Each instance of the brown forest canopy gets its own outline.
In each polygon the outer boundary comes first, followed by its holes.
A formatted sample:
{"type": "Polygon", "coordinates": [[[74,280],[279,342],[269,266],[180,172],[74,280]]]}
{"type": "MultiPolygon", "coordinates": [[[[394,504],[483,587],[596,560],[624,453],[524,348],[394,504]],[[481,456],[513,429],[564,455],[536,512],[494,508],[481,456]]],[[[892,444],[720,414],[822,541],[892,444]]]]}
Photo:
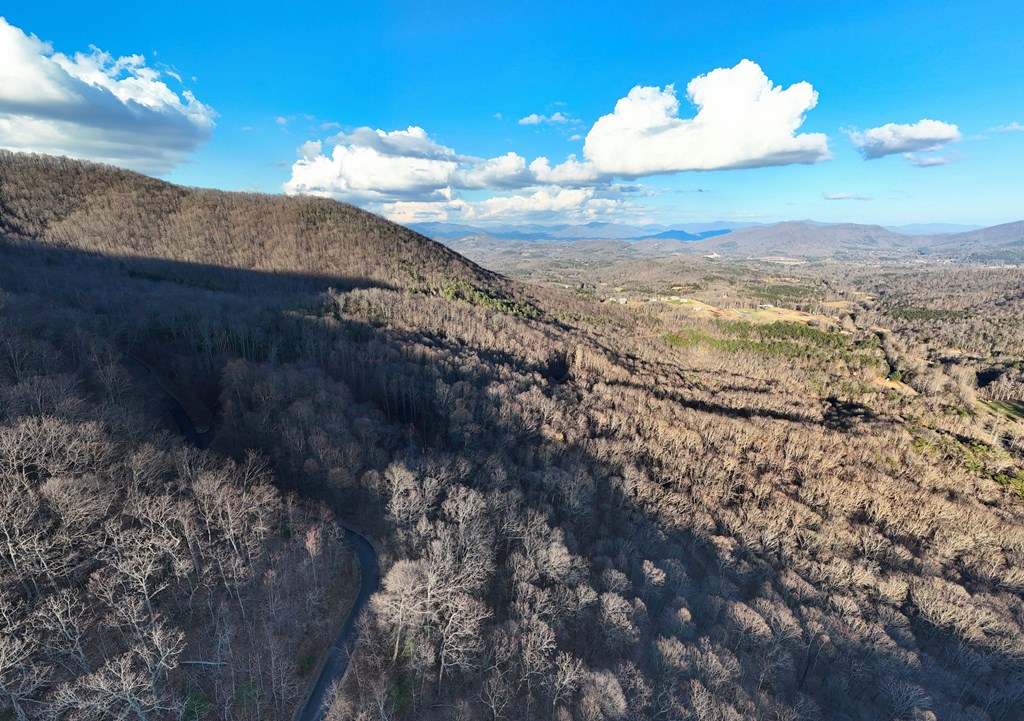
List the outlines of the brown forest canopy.
{"type": "Polygon", "coordinates": [[[0,230],[10,241],[25,241],[117,256],[134,256],[275,273],[294,273],[339,280],[366,281],[402,288],[456,279],[475,284],[501,282],[499,277],[482,269],[444,247],[412,231],[350,205],[312,197],[297,198],[185,188],[121,169],[48,156],[28,155],[0,150],[0,230]]]}
{"type": "Polygon", "coordinates": [[[310,677],[310,644],[332,611],[324,593],[354,587],[356,573],[327,532],[327,505],[364,528],[382,545],[382,587],[369,606],[350,672],[330,712],[336,719],[957,719],[1018,720],[1024,695],[1024,425],[978,404],[957,363],[928,365],[914,327],[881,332],[850,313],[843,328],[718,320],[607,304],[502,278],[403,228],[340,203],[182,189],[124,171],[51,158],[3,154],[0,163],[0,464],[5,532],[15,542],[0,554],[4,625],[0,634],[0,713],[29,718],[284,718],[310,677]],[[174,392],[195,415],[216,419],[216,438],[208,451],[187,450],[157,402],[161,388],[174,392]],[[245,494],[259,499],[255,521],[230,524],[245,494]],[[46,643],[48,627],[74,621],[61,643],[46,643]],[[890,379],[894,366],[916,372],[915,387],[890,379]],[[251,653],[265,640],[275,655],[251,653]]]}

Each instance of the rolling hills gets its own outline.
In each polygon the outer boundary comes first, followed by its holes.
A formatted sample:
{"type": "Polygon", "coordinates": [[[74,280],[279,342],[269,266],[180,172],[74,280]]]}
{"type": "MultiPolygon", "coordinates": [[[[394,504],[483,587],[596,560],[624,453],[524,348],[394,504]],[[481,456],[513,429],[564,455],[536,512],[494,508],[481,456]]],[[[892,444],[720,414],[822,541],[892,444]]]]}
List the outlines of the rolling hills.
{"type": "Polygon", "coordinates": [[[967,232],[924,235],[906,235],[878,226],[847,224],[814,225],[804,222],[789,222],[738,230],[725,236],[698,241],[688,245],[684,251],[696,253],[716,253],[728,257],[751,258],[776,257],[857,261],[955,260],[979,262],[1019,262],[1024,259],[1024,222],[1016,222],[967,232]]]}
{"type": "Polygon", "coordinates": [[[921,232],[913,234],[875,225],[818,223],[807,221],[791,222],[743,227],[735,230],[709,230],[698,235],[672,230],[631,237],[628,228],[621,234],[606,238],[577,237],[578,226],[571,226],[571,235],[560,238],[558,229],[520,234],[462,226],[445,226],[439,230],[424,226],[423,231],[435,236],[448,246],[486,266],[517,274],[530,274],[548,264],[551,271],[535,277],[553,278],[569,267],[594,267],[623,261],[658,258],[681,254],[718,256],[729,259],[767,259],[799,261],[823,260],[858,263],[886,262],[1011,264],[1024,262],[1024,221],[962,232],[921,232]]]}
{"type": "Polygon", "coordinates": [[[528,224],[512,226],[501,224],[483,227],[463,224],[434,222],[414,223],[410,227],[430,237],[443,241],[454,240],[471,236],[486,236],[507,241],[536,241],[619,240],[669,239],[690,241],[728,233],[734,227],[744,227],[749,224],[704,223],[696,224],[689,230],[661,225],[630,225],[598,221],[575,225],[562,224],[550,225],[528,224]]]}

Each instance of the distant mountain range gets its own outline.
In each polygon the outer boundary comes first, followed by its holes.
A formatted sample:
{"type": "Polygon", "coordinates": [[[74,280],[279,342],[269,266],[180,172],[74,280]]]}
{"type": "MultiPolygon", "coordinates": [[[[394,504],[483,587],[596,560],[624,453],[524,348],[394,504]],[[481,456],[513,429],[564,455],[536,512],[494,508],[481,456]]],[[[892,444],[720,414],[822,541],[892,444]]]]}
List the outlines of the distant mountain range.
{"type": "MultiPolygon", "coordinates": [[[[446,225],[447,236],[433,228],[416,227],[423,233],[433,232],[436,239],[486,267],[507,267],[507,257],[523,255],[533,257],[564,257],[567,262],[603,263],[687,254],[715,255],[728,258],[761,259],[829,260],[866,262],[951,261],[989,263],[1024,263],[1024,221],[958,232],[948,232],[950,226],[936,226],[947,232],[911,233],[906,226],[899,232],[879,225],[828,224],[811,221],[792,221],[768,225],[747,226],[730,231],[718,229],[700,231],[704,237],[685,229],[660,230],[646,225],[647,234],[633,234],[641,226],[615,226],[611,224],[591,224],[587,226],[554,226],[544,234],[535,226],[518,233],[513,231],[446,225]],[[616,232],[624,237],[602,239],[598,234],[616,232]]],[[[920,231],[930,226],[911,226],[920,231]]]]}
{"type": "Polygon", "coordinates": [[[883,226],[888,230],[907,235],[927,235],[961,233],[981,229],[985,226],[941,223],[918,223],[895,226],[883,226]]]}
{"type": "Polygon", "coordinates": [[[758,258],[782,257],[800,259],[870,260],[946,259],[985,262],[1024,262],[1024,220],[1001,225],[955,233],[912,234],[895,232],[882,226],[849,224],[815,225],[805,222],[788,222],[737,230],[725,237],[705,239],[686,244],[685,252],[715,253],[729,257],[758,258]]]}
{"type": "Polygon", "coordinates": [[[564,224],[558,225],[542,225],[538,224],[479,226],[451,223],[430,222],[409,224],[409,228],[436,240],[448,240],[476,236],[488,236],[499,240],[548,241],[597,240],[630,240],[663,239],[694,241],[725,234],[741,227],[750,227],[750,223],[727,223],[722,221],[694,224],[685,229],[666,225],[629,225],[596,221],[579,225],[564,224]]]}
{"type": "Polygon", "coordinates": [[[801,225],[816,227],[827,227],[840,229],[854,227],[875,228],[904,236],[955,234],[980,230],[981,226],[933,223],[892,226],[853,226],[849,224],[824,223],[812,220],[802,220],[781,224],[771,224],[747,222],[719,221],[673,225],[651,224],[635,225],[596,221],[584,224],[561,224],[553,225],[531,224],[503,224],[483,226],[441,222],[414,223],[407,226],[428,237],[441,241],[483,236],[499,240],[532,241],[618,240],[632,241],[655,240],[699,241],[751,228],[801,225]]]}

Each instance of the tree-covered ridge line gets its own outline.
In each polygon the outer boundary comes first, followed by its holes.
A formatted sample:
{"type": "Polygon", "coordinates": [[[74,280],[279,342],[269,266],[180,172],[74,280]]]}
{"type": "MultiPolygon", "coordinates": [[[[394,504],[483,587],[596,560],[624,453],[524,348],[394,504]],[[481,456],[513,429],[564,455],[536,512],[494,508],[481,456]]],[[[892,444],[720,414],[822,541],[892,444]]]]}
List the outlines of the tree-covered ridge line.
{"type": "Polygon", "coordinates": [[[107,254],[162,259],[212,265],[211,271],[230,268],[302,275],[314,281],[373,283],[404,288],[411,268],[417,277],[440,285],[448,279],[474,281],[481,286],[501,280],[433,241],[348,204],[316,198],[277,196],[184,188],[116,168],[64,159],[0,151],[0,169],[3,179],[0,201],[0,230],[9,239],[107,254]]]}

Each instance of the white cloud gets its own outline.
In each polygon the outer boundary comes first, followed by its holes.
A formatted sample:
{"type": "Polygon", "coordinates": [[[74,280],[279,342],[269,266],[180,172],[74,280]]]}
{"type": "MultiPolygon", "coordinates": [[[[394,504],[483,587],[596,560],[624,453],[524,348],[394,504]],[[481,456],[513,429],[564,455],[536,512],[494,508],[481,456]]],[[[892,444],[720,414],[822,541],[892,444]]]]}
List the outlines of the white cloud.
{"type": "Polygon", "coordinates": [[[216,113],[188,92],[175,93],[161,80],[161,72],[147,66],[142,55],[115,58],[93,46],[89,52],[69,56],[53,51],[53,47],[0,18],[0,148],[58,154],[106,162],[156,174],[169,172],[210,137],[216,113]]]}
{"type": "Polygon", "coordinates": [[[865,201],[872,200],[871,196],[860,195],[848,193],[823,193],[822,196],[824,200],[854,200],[865,201]]]}
{"type": "Polygon", "coordinates": [[[566,124],[574,120],[560,111],[548,116],[534,113],[522,118],[517,122],[521,125],[557,124],[566,124]]]}
{"type": "Polygon", "coordinates": [[[393,202],[380,204],[373,209],[394,222],[405,224],[422,222],[445,221],[464,207],[464,203],[460,201],[427,202],[421,201],[397,201],[393,202]]]}
{"type": "Polygon", "coordinates": [[[404,130],[397,130],[389,132],[363,127],[358,128],[349,133],[340,133],[329,139],[334,143],[342,145],[370,148],[384,155],[400,157],[440,159],[454,159],[456,155],[455,151],[436,142],[421,127],[411,126],[404,130]]]}
{"type": "MultiPolygon", "coordinates": [[[[757,64],[746,60],[729,69],[719,69],[690,81],[686,92],[698,109],[694,118],[681,118],[674,88],[636,87],[617,103],[613,112],[599,119],[586,135],[582,159],[573,154],[554,166],[546,156],[530,160],[513,151],[490,159],[463,155],[431,138],[420,126],[391,131],[363,127],[325,139],[330,151],[313,141],[301,145],[285,190],[289,194],[318,194],[368,204],[395,218],[435,218],[459,213],[462,218],[535,217],[558,213],[565,217],[588,218],[623,212],[622,194],[613,183],[616,177],[634,178],[663,173],[816,162],[830,157],[824,134],[797,134],[806,112],[815,106],[817,95],[806,81],[785,89],[773,85],[757,64]],[[527,190],[472,202],[461,200],[460,190],[527,190]]],[[[525,125],[578,123],[560,110],[548,116],[531,113],[518,122],[525,125]]]]}
{"type": "Polygon", "coordinates": [[[923,119],[913,124],[902,124],[890,123],[863,131],[850,130],[846,132],[865,159],[877,159],[887,155],[901,153],[905,154],[917,151],[936,151],[948,143],[959,141],[962,137],[956,125],[929,119],[923,119]]]}
{"type": "Polygon", "coordinates": [[[936,155],[924,156],[918,156],[912,153],[903,153],[903,159],[918,167],[932,167],[949,164],[960,158],[953,156],[940,156],[936,155]]]}
{"type": "Polygon", "coordinates": [[[592,165],[578,161],[573,154],[554,168],[544,156],[529,162],[513,151],[494,158],[463,156],[434,140],[421,128],[413,126],[407,129],[388,132],[365,127],[330,137],[327,142],[334,145],[333,150],[326,152],[320,140],[304,142],[297,150],[299,157],[292,166],[292,178],[283,186],[286,194],[311,194],[358,202],[369,201],[434,201],[455,196],[458,190],[504,190],[547,185],[573,186],[594,185],[597,180],[592,165]]]}
{"type": "Polygon", "coordinates": [[[592,184],[599,180],[595,174],[593,167],[588,163],[578,161],[575,155],[569,155],[566,161],[552,168],[547,158],[539,157],[530,164],[530,169],[537,182],[541,183],[564,184],[577,184],[581,185],[592,184]]]}
{"type": "Polygon", "coordinates": [[[362,127],[348,133],[340,133],[328,139],[335,147],[327,154],[313,141],[305,143],[298,149],[299,159],[293,165],[291,179],[283,186],[287,194],[315,194],[355,201],[424,201],[453,197],[456,190],[521,188],[539,183],[533,165],[528,166],[524,158],[513,152],[490,159],[462,156],[431,138],[421,127],[411,126],[405,130],[385,131],[362,127]]]}
{"type": "Polygon", "coordinates": [[[492,219],[498,217],[535,217],[550,214],[560,215],[569,214],[578,214],[594,196],[594,189],[574,188],[545,187],[528,194],[518,194],[492,197],[469,205],[463,217],[477,219],[492,219]]]}
{"type": "MultiPolygon", "coordinates": [[[[324,195],[347,200],[382,200],[402,198],[442,198],[459,166],[455,161],[418,156],[404,156],[385,153],[374,147],[338,144],[330,155],[318,154],[311,156],[305,155],[292,165],[292,178],[283,186],[286,193],[324,195]]],[[[308,150],[308,143],[302,147],[308,150]]]]}
{"type": "Polygon", "coordinates": [[[406,223],[451,220],[482,222],[501,220],[539,221],[556,219],[586,222],[598,219],[622,219],[636,216],[640,210],[621,198],[605,197],[594,188],[565,188],[553,186],[526,189],[516,193],[499,195],[479,201],[471,201],[455,198],[435,202],[413,201],[398,201],[370,205],[371,209],[379,212],[395,222],[406,223]]]}
{"type": "Polygon", "coordinates": [[[679,118],[679,102],[672,84],[665,88],[637,86],[616,104],[614,112],[599,119],[586,136],[583,155],[599,175],[630,177],[695,170],[709,170],[817,162],[831,157],[824,134],[795,134],[804,121],[804,114],[816,105],[817,94],[808,82],[799,82],[785,89],[774,86],[755,62],[744,60],[731,69],[720,68],[691,80],[687,87],[687,98],[699,108],[694,118],[679,118]]]}
{"type": "Polygon", "coordinates": [[[520,187],[534,183],[534,178],[523,157],[513,152],[509,152],[505,155],[489,159],[483,159],[472,162],[453,179],[457,187],[467,189],[503,188],[520,187]]]}
{"type": "Polygon", "coordinates": [[[998,132],[1002,133],[1011,132],[1024,132],[1024,126],[1016,121],[1013,121],[1006,125],[998,126],[988,129],[988,132],[998,132]]]}
{"type": "Polygon", "coordinates": [[[308,161],[314,160],[322,151],[322,143],[318,140],[305,142],[297,149],[302,158],[308,161]]]}

